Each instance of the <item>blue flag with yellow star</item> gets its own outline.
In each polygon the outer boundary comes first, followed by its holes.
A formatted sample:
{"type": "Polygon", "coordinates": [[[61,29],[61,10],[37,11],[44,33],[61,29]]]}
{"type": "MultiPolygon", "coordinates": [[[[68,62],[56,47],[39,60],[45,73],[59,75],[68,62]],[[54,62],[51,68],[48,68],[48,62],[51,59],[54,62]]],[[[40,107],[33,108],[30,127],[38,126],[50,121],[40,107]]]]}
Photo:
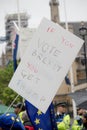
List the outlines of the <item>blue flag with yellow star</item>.
{"type": "Polygon", "coordinates": [[[13,59],[14,71],[16,70],[17,66],[17,53],[18,47],[19,35],[17,33],[13,44],[13,59]]]}
{"type": "Polygon", "coordinates": [[[2,128],[4,130],[25,130],[24,126],[21,121],[19,117],[14,113],[8,113],[0,115],[0,128],[2,128]]]}
{"type": "Polygon", "coordinates": [[[27,101],[25,101],[26,110],[30,119],[35,130],[58,130],[57,127],[55,117],[54,108],[52,102],[48,109],[46,113],[45,114],[43,113],[31,104],[27,101]]]}

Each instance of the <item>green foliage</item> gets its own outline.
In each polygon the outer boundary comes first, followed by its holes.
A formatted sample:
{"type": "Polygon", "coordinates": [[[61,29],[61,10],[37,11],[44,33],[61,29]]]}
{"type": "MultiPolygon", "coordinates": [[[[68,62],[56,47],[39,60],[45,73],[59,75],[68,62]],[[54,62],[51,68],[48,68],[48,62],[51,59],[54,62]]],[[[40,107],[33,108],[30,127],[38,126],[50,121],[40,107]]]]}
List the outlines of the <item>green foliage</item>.
{"type": "MultiPolygon", "coordinates": [[[[13,62],[11,62],[6,68],[2,69],[0,69],[0,100],[2,100],[2,102],[6,105],[10,105],[15,98],[18,94],[8,87],[9,81],[10,83],[11,77],[12,77],[14,72],[13,71],[13,62]]],[[[20,95],[15,102],[16,103],[20,101],[22,101],[22,97],[20,95]]]]}

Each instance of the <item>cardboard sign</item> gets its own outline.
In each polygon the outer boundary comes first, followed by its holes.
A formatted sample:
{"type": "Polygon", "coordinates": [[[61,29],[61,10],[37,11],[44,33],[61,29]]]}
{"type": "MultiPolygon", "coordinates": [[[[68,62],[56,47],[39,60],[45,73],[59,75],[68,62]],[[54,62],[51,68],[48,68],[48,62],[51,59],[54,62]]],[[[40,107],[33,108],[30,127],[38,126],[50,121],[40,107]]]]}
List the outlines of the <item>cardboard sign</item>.
{"type": "Polygon", "coordinates": [[[10,89],[11,88],[19,94],[26,99],[32,104],[39,109],[44,113],[45,113],[53,99],[56,93],[68,71],[77,54],[81,47],[83,43],[83,40],[82,40],[71,33],[67,31],[57,24],[53,23],[53,22],[48,20],[45,18],[44,17],[36,32],[33,37],[31,41],[31,43],[27,49],[18,67],[11,80],[9,84],[10,89]]]}

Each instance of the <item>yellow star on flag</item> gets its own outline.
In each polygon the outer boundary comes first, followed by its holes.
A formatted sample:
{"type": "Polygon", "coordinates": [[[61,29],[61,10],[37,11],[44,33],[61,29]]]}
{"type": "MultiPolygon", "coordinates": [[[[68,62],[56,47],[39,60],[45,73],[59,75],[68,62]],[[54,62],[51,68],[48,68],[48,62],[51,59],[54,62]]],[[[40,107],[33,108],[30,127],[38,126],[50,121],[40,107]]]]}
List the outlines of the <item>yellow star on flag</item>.
{"type": "Polygon", "coordinates": [[[40,119],[35,118],[37,119],[34,121],[36,124],[40,124],[40,119]]]}
{"type": "Polygon", "coordinates": [[[12,115],[11,120],[13,120],[14,122],[15,119],[12,115]]]}
{"type": "Polygon", "coordinates": [[[9,116],[11,114],[7,113],[6,116],[9,116]]]}
{"type": "Polygon", "coordinates": [[[39,115],[41,115],[42,113],[39,109],[37,113],[39,115]]]}

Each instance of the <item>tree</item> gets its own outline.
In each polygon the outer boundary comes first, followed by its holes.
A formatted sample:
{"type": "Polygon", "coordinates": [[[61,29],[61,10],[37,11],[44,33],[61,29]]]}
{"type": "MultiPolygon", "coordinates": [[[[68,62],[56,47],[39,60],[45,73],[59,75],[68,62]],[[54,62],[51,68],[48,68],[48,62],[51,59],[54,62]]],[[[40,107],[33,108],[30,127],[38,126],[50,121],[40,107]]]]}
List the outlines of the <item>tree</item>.
{"type": "MultiPolygon", "coordinates": [[[[11,103],[15,98],[18,94],[8,87],[8,85],[12,77],[14,72],[13,71],[13,62],[10,62],[8,66],[7,67],[3,69],[4,68],[0,69],[0,101],[1,99],[3,103],[7,105],[10,105],[11,103]]],[[[20,101],[22,101],[22,97],[20,95],[15,102],[16,103],[20,101]]]]}

